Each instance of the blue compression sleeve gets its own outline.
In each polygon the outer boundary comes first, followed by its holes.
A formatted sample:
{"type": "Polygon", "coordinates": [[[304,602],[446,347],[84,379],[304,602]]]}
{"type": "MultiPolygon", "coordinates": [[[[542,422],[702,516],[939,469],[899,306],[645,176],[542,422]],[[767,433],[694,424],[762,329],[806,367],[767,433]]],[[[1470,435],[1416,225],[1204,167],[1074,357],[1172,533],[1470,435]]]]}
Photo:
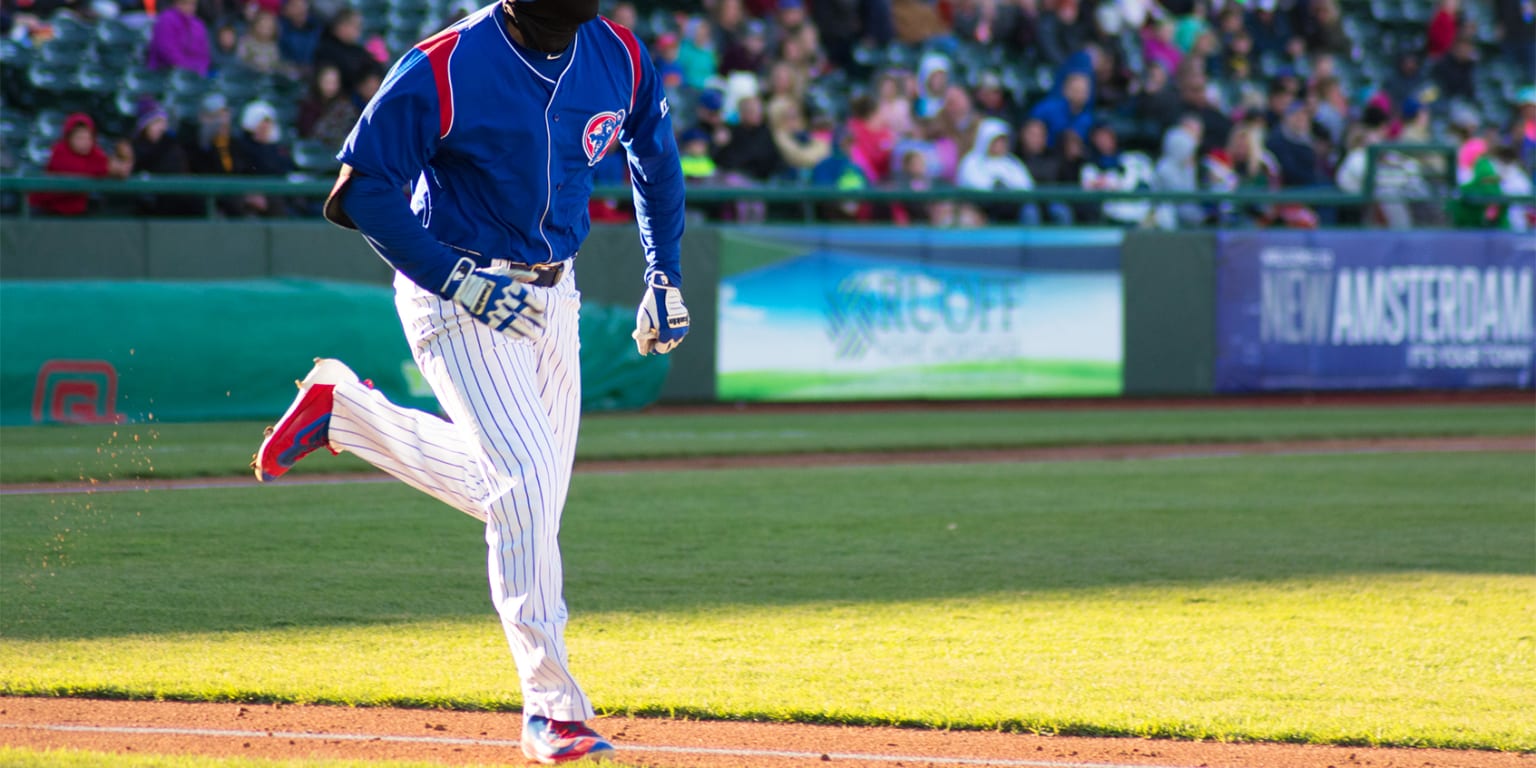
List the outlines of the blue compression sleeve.
{"type": "Polygon", "coordinates": [[[623,143],[629,157],[637,222],[642,244],[648,264],[645,275],[648,283],[653,274],[664,274],[672,285],[681,287],[680,242],[684,228],[684,181],[664,92],[648,54],[642,48],[642,74],[633,114],[627,121],[623,143]]]}
{"type": "Polygon", "coordinates": [[[422,226],[401,189],[393,187],[385,180],[365,175],[353,174],[341,200],[343,209],[381,257],[392,266],[423,288],[448,298],[444,293],[445,285],[459,259],[453,250],[439,242],[422,226]]]}

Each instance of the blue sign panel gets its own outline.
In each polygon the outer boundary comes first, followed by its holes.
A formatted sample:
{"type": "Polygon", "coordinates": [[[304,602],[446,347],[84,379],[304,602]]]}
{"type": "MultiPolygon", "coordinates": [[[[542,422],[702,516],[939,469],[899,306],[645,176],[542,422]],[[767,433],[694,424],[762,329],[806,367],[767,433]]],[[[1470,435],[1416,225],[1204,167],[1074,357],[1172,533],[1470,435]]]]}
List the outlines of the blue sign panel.
{"type": "Polygon", "coordinates": [[[1455,232],[1224,232],[1218,235],[1216,391],[1224,392],[1299,390],[1531,388],[1536,350],[1536,309],[1531,298],[1536,267],[1536,239],[1507,233],[1455,232]]]}

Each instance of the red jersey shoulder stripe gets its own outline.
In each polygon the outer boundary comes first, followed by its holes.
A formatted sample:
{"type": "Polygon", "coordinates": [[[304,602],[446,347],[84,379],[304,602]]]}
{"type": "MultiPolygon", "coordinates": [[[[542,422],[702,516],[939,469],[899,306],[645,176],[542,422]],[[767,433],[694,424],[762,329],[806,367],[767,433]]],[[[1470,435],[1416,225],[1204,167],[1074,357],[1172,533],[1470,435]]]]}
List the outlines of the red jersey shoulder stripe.
{"type": "Polygon", "coordinates": [[[448,29],[428,38],[414,46],[426,56],[431,66],[439,99],[440,138],[445,138],[452,129],[454,118],[454,105],[452,83],[450,76],[450,63],[452,55],[460,39],[460,33],[454,29],[448,29]]]}
{"type": "Polygon", "coordinates": [[[642,73],[641,51],[639,41],[631,30],[605,17],[599,16],[602,21],[626,48],[630,58],[633,79],[630,106],[630,114],[634,112],[634,105],[639,92],[642,73]]]}

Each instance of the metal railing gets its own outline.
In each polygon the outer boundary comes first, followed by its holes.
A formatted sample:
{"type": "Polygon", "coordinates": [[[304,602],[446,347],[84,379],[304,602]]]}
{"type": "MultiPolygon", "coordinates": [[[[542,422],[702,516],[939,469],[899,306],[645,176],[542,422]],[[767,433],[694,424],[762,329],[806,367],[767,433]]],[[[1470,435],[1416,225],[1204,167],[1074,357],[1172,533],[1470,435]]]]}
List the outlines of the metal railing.
{"type": "MultiPolygon", "coordinates": [[[[1454,148],[1442,145],[1381,145],[1370,148],[1364,187],[1359,194],[1328,187],[1267,190],[1212,191],[1092,190],[1070,185],[1041,186],[1031,190],[979,190],[951,187],[916,190],[873,187],[854,189],[797,184],[725,185],[690,182],[687,194],[689,205],[725,204],[752,201],[770,204],[800,204],[807,219],[814,218],[817,204],[856,201],[916,204],[939,202],[987,204],[1089,204],[1120,201],[1140,201],[1156,205],[1189,203],[1252,206],[1295,204],[1339,208],[1358,208],[1377,203],[1443,203],[1462,197],[1449,183],[1417,194],[1383,196],[1377,193],[1378,159],[1386,152],[1429,152],[1453,160],[1454,148]]],[[[0,176],[0,192],[77,192],[110,196],[179,195],[203,197],[208,215],[216,218],[218,198],[251,194],[278,195],[305,198],[324,198],[334,185],[330,179],[296,180],[272,177],[188,176],[159,176],[112,180],[62,176],[0,176]]],[[[1468,202],[1536,205],[1536,195],[1500,196],[1469,198],[1468,202]]],[[[629,199],[632,193],[628,186],[604,186],[594,189],[594,199],[629,199]]],[[[31,214],[25,202],[18,213],[22,218],[31,214]]],[[[1448,174],[1454,162],[1446,162],[1448,174]]]]}

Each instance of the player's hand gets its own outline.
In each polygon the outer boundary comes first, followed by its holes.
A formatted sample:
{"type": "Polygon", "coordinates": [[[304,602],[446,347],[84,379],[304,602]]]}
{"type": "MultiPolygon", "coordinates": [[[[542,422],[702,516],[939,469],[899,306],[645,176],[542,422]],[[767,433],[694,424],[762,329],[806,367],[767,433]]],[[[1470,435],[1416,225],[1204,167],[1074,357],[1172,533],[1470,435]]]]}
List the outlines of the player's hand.
{"type": "Polygon", "coordinates": [[[454,301],[462,305],[472,316],[496,330],[509,335],[533,339],[541,335],[544,325],[545,300],[526,285],[537,277],[528,270],[494,269],[473,269],[454,276],[444,288],[454,301]]]}
{"type": "Polygon", "coordinates": [[[689,329],[690,318],[679,288],[670,285],[665,275],[656,275],[650,280],[637,312],[636,329],[632,334],[641,355],[669,353],[682,341],[689,329]]]}

